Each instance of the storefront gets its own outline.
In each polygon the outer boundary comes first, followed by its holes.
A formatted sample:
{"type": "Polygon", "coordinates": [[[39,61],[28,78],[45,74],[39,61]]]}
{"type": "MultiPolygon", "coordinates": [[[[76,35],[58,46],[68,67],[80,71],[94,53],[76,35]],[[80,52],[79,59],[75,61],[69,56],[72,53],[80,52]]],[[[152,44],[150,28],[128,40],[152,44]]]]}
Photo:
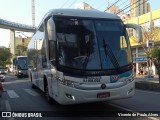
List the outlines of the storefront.
{"type": "Polygon", "coordinates": [[[149,62],[148,64],[147,59],[146,57],[136,57],[134,58],[133,59],[133,66],[134,74],[139,75],[148,75],[149,70],[151,74],[152,75],[156,75],[156,71],[155,66],[152,62],[151,64],[151,68],[147,67],[149,66],[149,62]]]}
{"type": "Polygon", "coordinates": [[[145,57],[135,57],[137,58],[133,58],[133,60],[134,72],[139,75],[145,75],[147,71],[147,58],[145,57]]]}

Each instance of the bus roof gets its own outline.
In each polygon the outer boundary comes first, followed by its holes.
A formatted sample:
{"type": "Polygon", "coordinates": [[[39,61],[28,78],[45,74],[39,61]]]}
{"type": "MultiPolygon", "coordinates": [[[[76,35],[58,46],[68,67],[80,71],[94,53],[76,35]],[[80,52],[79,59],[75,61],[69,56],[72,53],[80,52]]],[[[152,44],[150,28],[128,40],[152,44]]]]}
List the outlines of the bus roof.
{"type": "Polygon", "coordinates": [[[76,17],[80,17],[95,18],[99,18],[114,19],[119,19],[121,18],[117,15],[111,13],[99,11],[97,10],[90,10],[74,9],[52,9],[47,13],[46,14],[41,22],[39,28],[43,22],[47,17],[56,15],[59,16],[67,16],[76,17]]]}
{"type": "Polygon", "coordinates": [[[121,19],[116,15],[111,13],[98,11],[99,10],[89,10],[75,9],[53,9],[49,11],[46,15],[46,17],[52,15],[66,16],[70,16],[85,17],[100,18],[108,18],[117,19],[121,19]]]}

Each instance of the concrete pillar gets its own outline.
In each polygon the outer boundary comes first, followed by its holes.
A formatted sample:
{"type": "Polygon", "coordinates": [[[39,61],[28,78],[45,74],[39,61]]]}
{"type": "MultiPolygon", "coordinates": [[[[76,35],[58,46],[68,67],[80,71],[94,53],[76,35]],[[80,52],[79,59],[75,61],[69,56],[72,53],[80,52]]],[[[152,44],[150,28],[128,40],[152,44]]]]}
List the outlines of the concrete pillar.
{"type": "Polygon", "coordinates": [[[15,30],[10,30],[10,50],[13,55],[14,56],[16,52],[15,49],[16,45],[15,34],[15,30]]]}

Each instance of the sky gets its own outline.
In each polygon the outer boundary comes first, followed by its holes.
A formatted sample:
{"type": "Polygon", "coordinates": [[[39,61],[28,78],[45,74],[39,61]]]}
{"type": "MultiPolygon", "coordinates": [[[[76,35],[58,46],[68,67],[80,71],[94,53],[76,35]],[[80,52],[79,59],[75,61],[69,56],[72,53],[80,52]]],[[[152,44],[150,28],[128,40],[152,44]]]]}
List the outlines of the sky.
{"type": "MultiPolygon", "coordinates": [[[[75,8],[76,4],[83,2],[85,2],[91,5],[92,7],[101,11],[104,11],[107,7],[108,5],[112,5],[113,3],[117,1],[118,0],[35,0],[35,22],[36,26],[38,26],[46,12],[47,13],[50,9],[61,8],[75,8]]],[[[6,20],[10,21],[24,24],[28,25],[32,25],[32,12],[31,8],[32,0],[0,0],[0,18],[6,20]]],[[[8,47],[9,46],[10,38],[10,30],[0,29],[0,46],[4,46],[8,47]]],[[[149,2],[151,6],[151,11],[160,8],[159,0],[149,0],[149,2]]],[[[116,5],[120,7],[122,9],[129,5],[129,0],[119,0],[116,5]]],[[[129,9],[125,10],[128,11],[129,9]]],[[[27,36],[27,33],[23,33],[26,34],[27,36]]]]}

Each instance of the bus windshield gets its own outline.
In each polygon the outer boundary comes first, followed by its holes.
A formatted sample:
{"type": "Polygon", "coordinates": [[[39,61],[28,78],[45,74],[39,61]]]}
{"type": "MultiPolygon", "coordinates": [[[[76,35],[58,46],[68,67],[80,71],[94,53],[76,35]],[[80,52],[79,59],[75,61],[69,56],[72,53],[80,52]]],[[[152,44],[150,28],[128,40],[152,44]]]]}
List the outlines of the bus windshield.
{"type": "Polygon", "coordinates": [[[55,18],[56,29],[57,43],[58,64],[61,66],[66,67],[77,69],[86,70],[97,70],[116,69],[127,65],[131,63],[132,61],[131,55],[131,51],[128,37],[124,26],[121,20],[105,20],[93,19],[93,20],[78,18],[55,18]]]}
{"type": "Polygon", "coordinates": [[[27,57],[21,57],[17,59],[17,66],[19,70],[29,69],[28,68],[27,61],[27,57]]]}

